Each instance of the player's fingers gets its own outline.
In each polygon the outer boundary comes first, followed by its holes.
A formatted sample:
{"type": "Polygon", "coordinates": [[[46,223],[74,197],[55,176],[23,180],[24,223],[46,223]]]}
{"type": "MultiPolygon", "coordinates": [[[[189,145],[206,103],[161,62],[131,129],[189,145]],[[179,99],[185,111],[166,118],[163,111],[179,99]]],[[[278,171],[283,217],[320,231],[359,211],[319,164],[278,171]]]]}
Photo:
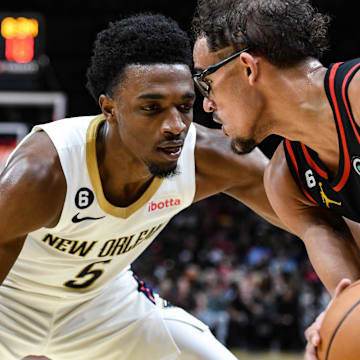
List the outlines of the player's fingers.
{"type": "MultiPolygon", "coordinates": [[[[321,312],[312,325],[306,329],[305,333],[305,337],[307,341],[306,351],[304,358],[306,360],[317,360],[316,348],[320,343],[321,340],[320,335],[320,330],[323,320],[325,316],[325,312],[321,312]]],[[[334,297],[338,296],[343,290],[351,284],[351,281],[348,279],[342,279],[337,285],[334,293],[334,297]]]]}
{"type": "Polygon", "coordinates": [[[319,345],[320,341],[320,335],[318,330],[313,327],[310,330],[310,328],[306,330],[305,335],[306,339],[308,344],[310,344],[315,347],[319,345]]]}
{"type": "Polygon", "coordinates": [[[317,347],[320,342],[320,336],[319,332],[324,318],[325,312],[322,312],[316,319],[312,325],[308,327],[305,331],[305,337],[307,341],[317,347]]]}
{"type": "Polygon", "coordinates": [[[315,347],[317,347],[320,343],[320,335],[318,331],[314,331],[312,334],[311,338],[310,339],[310,343],[315,347]]]}
{"type": "Polygon", "coordinates": [[[316,319],[315,323],[314,324],[314,328],[318,331],[319,331],[323,322],[325,315],[325,311],[324,311],[320,313],[316,319]]]}
{"type": "Polygon", "coordinates": [[[349,279],[342,279],[338,284],[334,292],[334,297],[338,296],[341,292],[351,284],[351,280],[349,279]]]}
{"type": "Polygon", "coordinates": [[[304,356],[304,360],[318,360],[316,352],[316,348],[310,343],[308,342],[306,347],[304,356]]]}
{"type": "Polygon", "coordinates": [[[308,328],[305,330],[305,337],[308,342],[310,341],[312,330],[313,332],[312,327],[312,326],[308,328]]]}

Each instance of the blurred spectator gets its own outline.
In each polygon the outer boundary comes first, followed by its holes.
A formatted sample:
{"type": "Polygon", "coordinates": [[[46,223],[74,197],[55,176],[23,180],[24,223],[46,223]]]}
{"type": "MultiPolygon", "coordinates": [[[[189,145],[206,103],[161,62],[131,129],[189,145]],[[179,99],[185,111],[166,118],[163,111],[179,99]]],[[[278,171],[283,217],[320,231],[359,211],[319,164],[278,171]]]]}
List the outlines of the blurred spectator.
{"type": "Polygon", "coordinates": [[[210,327],[219,341],[225,344],[228,336],[229,320],[230,317],[228,312],[229,300],[227,296],[226,288],[220,279],[211,279],[207,281],[207,290],[197,293],[197,307],[193,313],[196,316],[210,327]]]}
{"type": "Polygon", "coordinates": [[[320,281],[310,263],[301,240],[271,225],[236,201],[224,195],[218,195],[195,204],[175,217],[152,245],[134,265],[135,272],[165,298],[175,305],[179,305],[192,313],[207,324],[219,340],[230,347],[257,350],[277,349],[289,351],[301,350],[304,345],[304,331],[329,301],[329,296],[320,281]]]}

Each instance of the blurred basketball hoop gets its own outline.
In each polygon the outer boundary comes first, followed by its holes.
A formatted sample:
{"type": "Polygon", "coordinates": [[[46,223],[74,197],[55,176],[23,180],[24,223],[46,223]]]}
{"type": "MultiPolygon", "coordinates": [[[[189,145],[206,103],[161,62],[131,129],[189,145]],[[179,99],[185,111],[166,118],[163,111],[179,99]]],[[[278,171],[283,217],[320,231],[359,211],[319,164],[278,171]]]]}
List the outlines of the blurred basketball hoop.
{"type": "Polygon", "coordinates": [[[28,127],[22,123],[8,123],[0,122],[0,171],[2,171],[7,159],[10,154],[15,148],[20,141],[24,138],[28,131],[28,127]]]}

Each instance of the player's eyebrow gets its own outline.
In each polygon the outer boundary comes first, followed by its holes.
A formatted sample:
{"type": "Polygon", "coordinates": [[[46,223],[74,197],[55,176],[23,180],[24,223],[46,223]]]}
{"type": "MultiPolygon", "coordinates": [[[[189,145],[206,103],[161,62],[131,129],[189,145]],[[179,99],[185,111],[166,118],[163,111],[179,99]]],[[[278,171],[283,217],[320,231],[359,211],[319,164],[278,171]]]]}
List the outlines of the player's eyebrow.
{"type": "MultiPolygon", "coordinates": [[[[162,94],[152,93],[145,93],[138,96],[137,95],[137,99],[143,99],[158,100],[165,99],[166,97],[166,96],[162,94]]],[[[194,99],[195,97],[195,93],[193,92],[188,92],[184,94],[182,98],[185,99],[194,99]]]]}
{"type": "Polygon", "coordinates": [[[185,94],[184,93],[183,99],[194,99],[196,95],[195,94],[194,92],[190,92],[185,94]]]}
{"type": "Polygon", "coordinates": [[[164,99],[165,97],[165,96],[161,94],[151,93],[144,93],[146,94],[142,94],[138,96],[137,95],[137,99],[164,99]]]}

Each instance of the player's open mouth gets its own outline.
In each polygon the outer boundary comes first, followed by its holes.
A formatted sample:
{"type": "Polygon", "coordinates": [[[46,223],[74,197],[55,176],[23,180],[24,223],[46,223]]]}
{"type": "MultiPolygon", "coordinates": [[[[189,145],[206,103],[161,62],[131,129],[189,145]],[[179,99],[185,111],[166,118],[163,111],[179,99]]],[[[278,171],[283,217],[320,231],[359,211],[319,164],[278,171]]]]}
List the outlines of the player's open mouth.
{"type": "Polygon", "coordinates": [[[169,158],[173,160],[178,159],[181,154],[182,148],[182,146],[177,146],[173,147],[159,148],[159,150],[169,158]]]}
{"type": "Polygon", "coordinates": [[[161,152],[170,160],[174,160],[178,159],[181,154],[182,148],[184,144],[183,140],[169,140],[171,141],[166,141],[162,142],[158,149],[161,152]]]}

